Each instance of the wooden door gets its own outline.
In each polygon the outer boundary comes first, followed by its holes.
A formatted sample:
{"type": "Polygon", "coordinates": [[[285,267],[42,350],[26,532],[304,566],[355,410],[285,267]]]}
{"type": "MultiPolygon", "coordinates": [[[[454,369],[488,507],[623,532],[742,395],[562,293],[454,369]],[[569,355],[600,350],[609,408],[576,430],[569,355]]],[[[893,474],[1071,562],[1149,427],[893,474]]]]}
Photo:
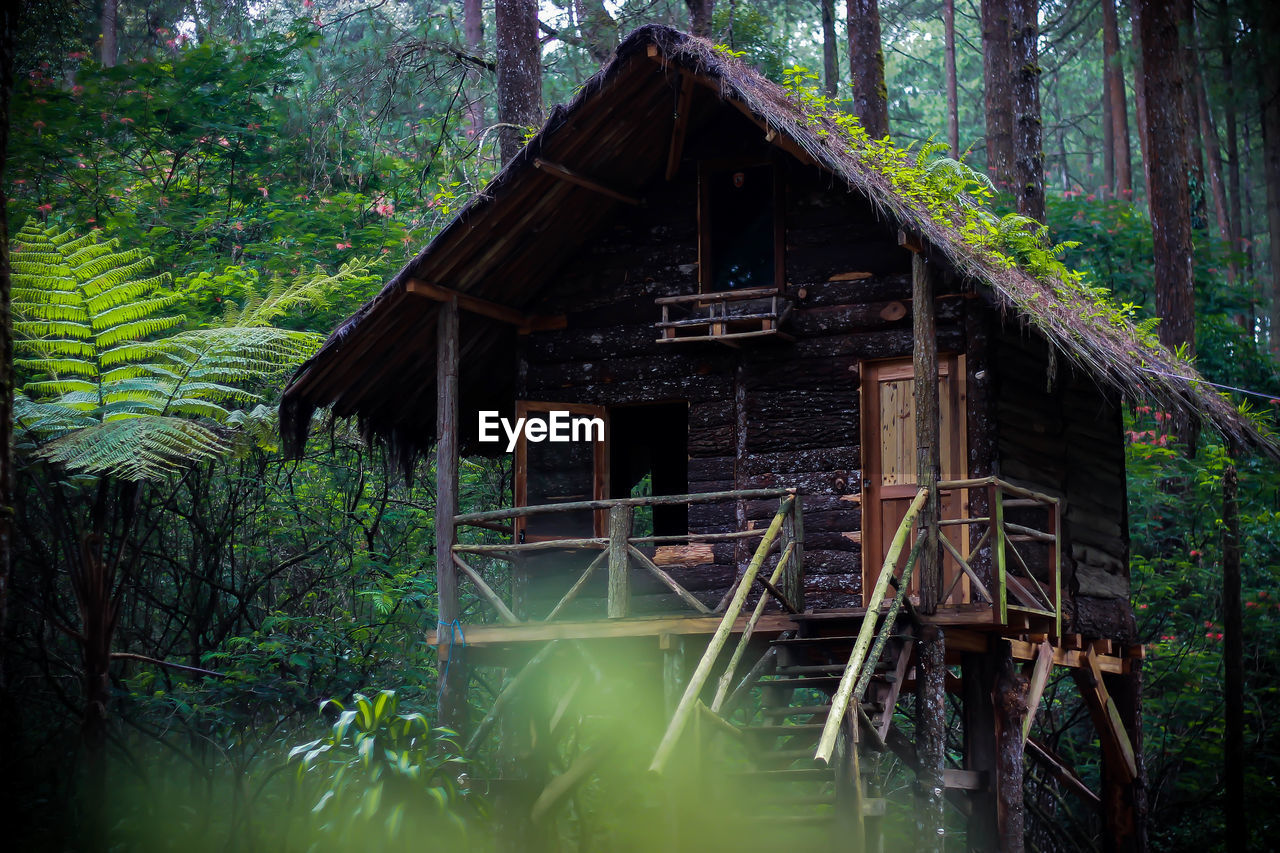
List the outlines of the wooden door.
{"type": "MultiPolygon", "coordinates": [[[[604,499],[608,497],[607,413],[604,407],[589,405],[516,401],[516,418],[548,418],[551,411],[568,411],[574,421],[583,418],[600,418],[605,424],[605,441],[530,442],[522,431],[516,446],[514,494],[515,506],[532,506],[604,499]]],[[[515,531],[519,541],[543,541],[552,539],[585,538],[605,535],[607,512],[578,511],[546,513],[517,520],[515,531]]]]}
{"type": "MultiPolygon", "coordinates": [[[[892,539],[917,491],[917,460],[914,412],[914,365],[910,359],[865,363],[862,370],[863,497],[862,504],[863,590],[869,592],[880,571],[892,539]]],[[[967,459],[964,356],[939,356],[940,467],[942,480],[964,479],[967,459]]],[[[943,519],[959,516],[959,496],[943,494],[940,509],[943,519]]],[[[950,586],[958,567],[949,555],[943,562],[944,590],[950,586]]],[[[967,583],[962,580],[946,604],[967,600],[967,583]]],[[[908,550],[904,548],[898,564],[900,570],[905,564],[908,550]]],[[[914,599],[918,584],[914,574],[910,588],[914,599]]],[[[964,540],[956,544],[965,552],[964,540]]]]}

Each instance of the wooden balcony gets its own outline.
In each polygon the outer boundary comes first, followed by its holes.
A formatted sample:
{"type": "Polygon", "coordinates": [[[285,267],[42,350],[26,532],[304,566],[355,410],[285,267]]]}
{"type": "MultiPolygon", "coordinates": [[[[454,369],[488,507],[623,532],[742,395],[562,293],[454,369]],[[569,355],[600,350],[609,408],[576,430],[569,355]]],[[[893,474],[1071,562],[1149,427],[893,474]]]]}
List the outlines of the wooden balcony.
{"type": "MultiPolygon", "coordinates": [[[[756,568],[750,590],[777,604],[775,613],[760,613],[760,630],[785,630],[804,607],[804,529],[802,500],[792,489],[757,489],[711,493],[568,502],[456,515],[457,526],[481,532],[485,541],[460,542],[453,547],[452,561],[491,614],[472,613],[468,643],[519,642],[578,636],[632,636],[714,632],[731,603],[729,594],[704,600],[677,579],[677,568],[666,555],[740,542],[753,547],[756,568]],[[636,535],[635,514],[644,507],[748,501],[779,500],[781,506],[772,524],[751,529],[659,535],[636,535]],[[597,535],[527,541],[517,532],[530,517],[574,513],[594,516],[597,535]],[[542,612],[533,612],[524,595],[531,573],[549,564],[561,569],[552,576],[535,575],[537,583],[564,580],[542,612]],[[632,606],[637,573],[661,592],[668,605],[661,614],[637,615],[632,606]],[[570,608],[588,595],[596,596],[598,618],[585,619],[570,608]]],[[[943,562],[941,603],[931,621],[1019,635],[1027,632],[1060,635],[1060,508],[1057,500],[994,478],[940,482],[939,491],[959,493],[960,515],[938,522],[938,540],[943,562]]],[[[863,607],[807,615],[807,619],[844,619],[862,613],[863,607]]],[[[902,576],[908,552],[919,550],[914,544],[894,557],[894,574],[902,576]]],[[[918,542],[920,531],[908,524],[907,541],[918,542]]]]}
{"type": "Polygon", "coordinates": [[[791,310],[791,301],[772,286],[721,292],[691,294],[659,298],[654,302],[662,308],[662,320],[656,324],[660,332],[659,343],[680,343],[713,341],[735,347],[745,340],[771,337],[789,341],[794,339],[780,329],[791,310]]]}

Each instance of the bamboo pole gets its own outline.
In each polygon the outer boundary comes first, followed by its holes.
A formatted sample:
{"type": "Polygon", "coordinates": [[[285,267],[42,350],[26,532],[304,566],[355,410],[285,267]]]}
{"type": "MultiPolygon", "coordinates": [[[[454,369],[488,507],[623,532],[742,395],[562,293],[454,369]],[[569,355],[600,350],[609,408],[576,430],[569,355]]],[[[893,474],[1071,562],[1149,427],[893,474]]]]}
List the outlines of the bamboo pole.
{"type": "Polygon", "coordinates": [[[651,772],[661,773],[670,757],[687,723],[697,698],[708,678],[716,660],[728,637],[765,558],[780,532],[784,518],[795,498],[790,495],[770,524],[737,588],[733,597],[703,656],[689,681],[679,704],[649,768],[651,772]]]}
{"type": "MultiPolygon", "coordinates": [[[[767,605],[768,597],[762,594],[740,637],[739,641],[724,672],[718,682],[716,694],[710,707],[711,711],[718,713],[726,697],[734,676],[744,654],[754,630],[767,605]]],[[[794,554],[795,543],[791,542],[786,548],[772,574],[771,582],[776,584],[794,554]]]]}
{"type": "Polygon", "coordinates": [[[814,759],[823,765],[829,765],[836,742],[840,721],[847,711],[857,675],[861,670],[874,635],[879,608],[884,599],[894,568],[906,542],[913,524],[929,495],[928,489],[920,489],[911,503],[893,539],[872,592],[866,603],[866,613],[855,644],[833,700],[814,759]]]}

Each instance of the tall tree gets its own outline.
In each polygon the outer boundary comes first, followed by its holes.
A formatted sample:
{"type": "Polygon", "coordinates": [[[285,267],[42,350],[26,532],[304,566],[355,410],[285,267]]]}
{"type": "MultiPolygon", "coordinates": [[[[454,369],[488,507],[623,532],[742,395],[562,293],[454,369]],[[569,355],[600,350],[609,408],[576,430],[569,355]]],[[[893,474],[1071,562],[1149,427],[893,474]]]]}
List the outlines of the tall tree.
{"type": "Polygon", "coordinates": [[[824,86],[824,94],[830,98],[836,98],[838,93],[839,65],[837,38],[835,24],[835,0],[820,0],[823,40],[824,86]]]}
{"type": "MultiPolygon", "coordinates": [[[[1237,255],[1241,252],[1243,227],[1242,214],[1241,177],[1236,95],[1234,85],[1235,20],[1229,9],[1227,0],[1218,0],[1218,37],[1222,68],[1225,124],[1230,213],[1228,223],[1230,230],[1229,241],[1232,254],[1230,265],[1234,279],[1238,280],[1241,270],[1237,255]]],[[[1254,324],[1251,316],[1246,321],[1251,331],[1254,324]]]]}
{"type": "Polygon", "coordinates": [[[538,125],[541,121],[542,76],[540,43],[538,37],[538,0],[497,0],[495,8],[498,117],[502,126],[500,130],[500,151],[503,164],[510,161],[521,148],[525,129],[538,125]]]}
{"type": "Polygon", "coordinates": [[[118,58],[118,0],[102,0],[100,17],[101,37],[101,64],[105,67],[112,67],[116,65],[118,58]]]}
{"type": "Polygon", "coordinates": [[[1187,148],[1186,156],[1191,204],[1191,223],[1194,230],[1205,230],[1208,226],[1206,196],[1205,191],[1206,181],[1203,154],[1205,143],[1202,137],[1199,104],[1195,94],[1195,85],[1197,65],[1195,34],[1193,23],[1193,0],[1177,0],[1175,7],[1181,55],[1185,122],[1183,138],[1187,148]]]}
{"type": "Polygon", "coordinates": [[[882,138],[888,135],[889,128],[880,19],[877,0],[847,0],[847,16],[852,92],[852,110],[872,138],[882,138]]]}
{"type": "Polygon", "coordinates": [[[1126,97],[1115,0],[1101,0],[1103,13],[1104,85],[1110,105],[1110,126],[1111,150],[1108,158],[1114,170],[1109,182],[1109,188],[1118,198],[1132,198],[1131,152],[1128,130],[1126,97]]]}
{"type": "Polygon", "coordinates": [[[689,15],[689,30],[694,35],[706,38],[711,37],[714,6],[714,0],[685,0],[689,15]]]}
{"type": "MultiPolygon", "coordinates": [[[[468,52],[477,58],[483,54],[484,29],[482,0],[464,0],[464,16],[463,21],[464,39],[468,52]]],[[[466,118],[468,135],[473,138],[479,138],[484,126],[484,107],[480,93],[473,89],[468,95],[466,118]]]]}
{"type": "Polygon", "coordinates": [[[981,8],[984,67],[984,99],[986,126],[986,144],[988,173],[999,189],[1007,189],[1013,185],[1014,175],[1012,82],[1010,73],[1011,61],[1010,0],[982,0],[981,8]]]}
{"type": "Polygon", "coordinates": [[[1150,169],[1151,159],[1150,140],[1147,115],[1147,96],[1145,82],[1146,78],[1142,53],[1142,42],[1136,4],[1140,0],[1132,0],[1131,7],[1133,11],[1131,18],[1132,36],[1131,40],[1134,74],[1133,74],[1135,114],[1144,178],[1144,185],[1149,189],[1151,182],[1150,169]]]}
{"type": "Polygon", "coordinates": [[[1046,221],[1045,205],[1043,135],[1039,89],[1040,70],[1037,44],[1039,32],[1038,18],[1039,0],[1012,0],[1009,5],[1012,42],[1012,66],[1013,140],[1015,193],[1019,213],[1040,222],[1046,221]]]}
{"type": "MultiPolygon", "coordinates": [[[[1273,353],[1280,354],[1280,53],[1271,42],[1274,38],[1259,38],[1257,45],[1262,73],[1258,91],[1261,104],[1264,176],[1266,187],[1267,226],[1269,235],[1269,255],[1272,283],[1269,331],[1269,346],[1273,353]]],[[[1256,24],[1258,34],[1280,34],[1280,11],[1271,4],[1263,3],[1261,7],[1260,17],[1256,24]]]]}
{"type": "Polygon", "coordinates": [[[948,142],[950,149],[950,154],[953,159],[958,159],[960,155],[959,136],[958,101],[955,38],[955,15],[954,0],[944,0],[944,39],[948,132],[948,142]]]}
{"type": "Polygon", "coordinates": [[[1170,348],[1185,347],[1192,356],[1195,351],[1195,325],[1192,271],[1191,206],[1187,175],[1185,131],[1186,123],[1182,57],[1175,6],[1180,0],[1134,0],[1142,53],[1148,150],[1148,194],[1154,242],[1154,276],[1157,313],[1161,320],[1158,330],[1160,341],[1170,348]]]}

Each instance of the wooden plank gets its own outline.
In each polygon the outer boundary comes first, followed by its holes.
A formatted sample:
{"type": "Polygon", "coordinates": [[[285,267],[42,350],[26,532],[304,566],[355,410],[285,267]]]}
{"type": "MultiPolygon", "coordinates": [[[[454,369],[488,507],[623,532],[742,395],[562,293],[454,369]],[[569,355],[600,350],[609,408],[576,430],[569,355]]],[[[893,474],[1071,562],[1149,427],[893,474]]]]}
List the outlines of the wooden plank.
{"type": "Polygon", "coordinates": [[[1022,735],[1024,743],[1029,737],[1034,721],[1053,663],[1053,647],[1046,641],[1039,645],[1033,667],[1027,699],[1027,713],[1022,726],[1022,735]]]}
{"type": "Polygon", "coordinates": [[[694,89],[694,79],[688,71],[681,75],[681,86],[668,153],[665,177],[666,181],[672,181],[678,173],[683,153],[684,143],[688,128],[694,89]]]}
{"type": "Polygon", "coordinates": [[[942,774],[944,786],[948,788],[970,791],[981,791],[986,790],[987,784],[985,771],[945,768],[942,774]]]}
{"type": "Polygon", "coordinates": [[[599,182],[562,165],[539,158],[534,158],[534,167],[553,176],[570,183],[598,193],[633,206],[639,206],[643,205],[643,199],[617,191],[599,182]]]}
{"type": "MultiPolygon", "coordinates": [[[[546,505],[524,506],[458,515],[454,521],[459,524],[469,524],[557,512],[570,512],[586,510],[609,510],[615,505],[635,507],[709,503],[734,500],[778,499],[794,494],[794,489],[747,489],[705,493],[569,502],[546,505]]],[[[573,410],[573,406],[554,404],[569,411],[573,410]]]]}
{"type": "Polygon", "coordinates": [[[1131,743],[1118,711],[1103,681],[1101,668],[1096,654],[1091,647],[1083,653],[1085,665],[1073,671],[1073,675],[1089,710],[1103,746],[1113,762],[1120,780],[1125,784],[1131,783],[1137,776],[1136,760],[1131,743]]]}
{"type": "Polygon", "coordinates": [[[405,293],[421,296],[443,303],[456,303],[457,308],[523,329],[536,330],[563,329],[567,324],[567,318],[563,315],[551,316],[527,315],[518,310],[448,288],[415,279],[409,279],[405,284],[405,293]]]}

